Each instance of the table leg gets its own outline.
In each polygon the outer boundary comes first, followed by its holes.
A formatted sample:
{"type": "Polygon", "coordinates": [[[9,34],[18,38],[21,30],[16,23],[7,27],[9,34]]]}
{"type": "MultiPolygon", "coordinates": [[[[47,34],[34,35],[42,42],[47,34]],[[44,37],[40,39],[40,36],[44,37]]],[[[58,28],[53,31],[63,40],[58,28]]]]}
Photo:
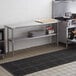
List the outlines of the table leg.
{"type": "Polygon", "coordinates": [[[57,22],[56,26],[57,24],[57,46],[59,46],[59,26],[58,28],[59,24],[57,22]]]}
{"type": "Polygon", "coordinates": [[[14,32],[12,28],[11,32],[12,31],[12,53],[14,57],[14,39],[13,36],[14,38],[14,33],[13,32],[14,32]]]}

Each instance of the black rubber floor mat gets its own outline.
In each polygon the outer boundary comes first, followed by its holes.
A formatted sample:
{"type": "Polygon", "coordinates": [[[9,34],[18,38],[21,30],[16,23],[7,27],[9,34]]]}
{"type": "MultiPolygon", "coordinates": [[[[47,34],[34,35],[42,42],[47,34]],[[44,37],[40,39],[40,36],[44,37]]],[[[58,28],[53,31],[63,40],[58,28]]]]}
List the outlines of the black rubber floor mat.
{"type": "Polygon", "coordinates": [[[21,76],[35,72],[46,69],[57,66],[63,64],[70,63],[68,62],[76,61],[76,48],[70,48],[66,49],[58,51],[51,53],[44,54],[36,56],[29,58],[19,60],[6,63],[0,64],[0,65],[8,71],[15,76],[21,76]]]}

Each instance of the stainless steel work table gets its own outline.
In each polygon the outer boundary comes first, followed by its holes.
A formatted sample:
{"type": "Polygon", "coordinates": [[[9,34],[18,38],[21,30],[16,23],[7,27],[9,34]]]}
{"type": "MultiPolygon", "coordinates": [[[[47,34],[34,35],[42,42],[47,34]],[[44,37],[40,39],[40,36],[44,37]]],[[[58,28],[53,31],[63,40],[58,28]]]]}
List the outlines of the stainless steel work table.
{"type": "Polygon", "coordinates": [[[19,29],[29,27],[42,26],[44,26],[52,24],[56,24],[57,26],[57,32],[55,33],[46,35],[33,37],[32,38],[22,38],[24,39],[34,39],[38,38],[43,37],[56,36],[56,42],[58,47],[58,23],[59,21],[55,19],[54,21],[46,22],[43,23],[39,22],[41,23],[33,21],[27,22],[16,24],[11,24],[13,25],[9,24],[11,25],[6,25],[5,28],[7,31],[6,30],[7,34],[7,43],[6,43],[8,46],[7,45],[8,51],[9,52],[9,41],[11,41],[12,45],[12,53],[14,56],[14,42],[18,40],[23,39],[21,38],[14,38],[14,29],[19,29]],[[11,39],[9,39],[9,30],[11,30],[11,35],[12,35],[11,39]]]}

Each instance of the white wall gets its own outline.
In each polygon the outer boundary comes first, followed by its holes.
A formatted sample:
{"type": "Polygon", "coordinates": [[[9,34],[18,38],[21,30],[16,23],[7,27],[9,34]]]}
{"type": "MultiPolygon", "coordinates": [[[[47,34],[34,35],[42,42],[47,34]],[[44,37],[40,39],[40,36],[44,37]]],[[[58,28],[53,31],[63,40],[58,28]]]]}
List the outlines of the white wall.
{"type": "MultiPolygon", "coordinates": [[[[5,25],[17,23],[28,21],[33,20],[40,18],[51,18],[51,13],[52,15],[51,9],[52,11],[52,0],[0,0],[0,25],[5,25]]],[[[49,43],[48,39],[50,38],[39,38],[41,39],[30,40],[26,41],[28,40],[22,41],[17,41],[19,42],[15,44],[15,49],[21,49],[30,47],[35,46],[36,46],[49,43]]]]}
{"type": "Polygon", "coordinates": [[[37,18],[46,18],[51,17],[51,0],[0,0],[0,24],[3,24],[1,25],[5,24],[9,24],[21,22],[26,21],[33,20],[37,18]]]}

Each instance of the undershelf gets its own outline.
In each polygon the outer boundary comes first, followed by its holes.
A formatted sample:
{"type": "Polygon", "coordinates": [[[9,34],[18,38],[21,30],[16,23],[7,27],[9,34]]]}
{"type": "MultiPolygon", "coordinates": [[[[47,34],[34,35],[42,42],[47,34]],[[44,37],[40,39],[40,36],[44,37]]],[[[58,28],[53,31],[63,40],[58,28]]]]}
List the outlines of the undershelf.
{"type": "MultiPolygon", "coordinates": [[[[56,33],[51,33],[53,34],[44,35],[32,37],[21,37],[15,38],[13,39],[14,41],[23,40],[28,39],[26,40],[32,39],[43,38],[45,37],[56,36],[56,33]]],[[[8,40],[11,41],[13,40],[11,39],[10,39],[8,40]]]]}

